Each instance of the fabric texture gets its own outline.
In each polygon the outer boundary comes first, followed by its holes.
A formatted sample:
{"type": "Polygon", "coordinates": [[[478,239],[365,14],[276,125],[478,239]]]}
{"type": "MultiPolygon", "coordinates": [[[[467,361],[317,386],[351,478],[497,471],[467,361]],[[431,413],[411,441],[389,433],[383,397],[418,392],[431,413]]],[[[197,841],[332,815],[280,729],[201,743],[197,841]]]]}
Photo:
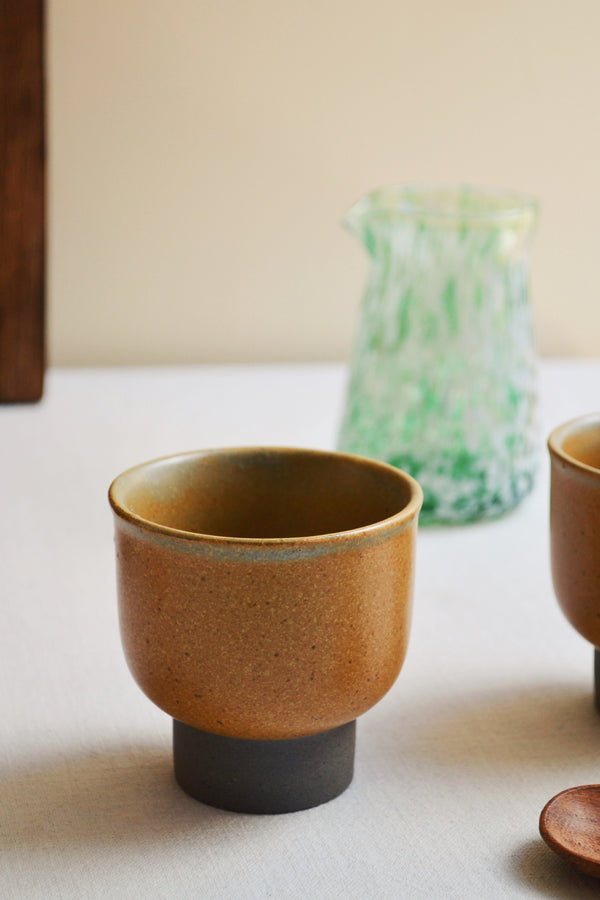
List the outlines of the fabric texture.
{"type": "MultiPolygon", "coordinates": [[[[600,719],[592,704],[593,650],[562,618],[551,585],[548,543],[548,465],[543,445],[537,486],[516,510],[494,522],[419,530],[414,617],[407,660],[397,682],[382,701],[358,721],[355,780],[338,799],[312,810],[280,816],[251,816],[224,812],[193,801],[176,786],[172,775],[171,722],[137,688],[124,663],[118,631],[111,516],[106,497],[109,483],[121,470],[147,459],[192,448],[260,444],[333,448],[342,407],[345,372],[340,365],[49,371],[45,398],[39,405],[0,407],[2,585],[0,611],[0,895],[4,898],[322,898],[454,898],[597,897],[597,883],[553,855],[538,835],[539,813],[548,799],[568,786],[597,781],[600,719]]],[[[597,407],[600,363],[555,361],[542,364],[542,431],[597,407]]]]}

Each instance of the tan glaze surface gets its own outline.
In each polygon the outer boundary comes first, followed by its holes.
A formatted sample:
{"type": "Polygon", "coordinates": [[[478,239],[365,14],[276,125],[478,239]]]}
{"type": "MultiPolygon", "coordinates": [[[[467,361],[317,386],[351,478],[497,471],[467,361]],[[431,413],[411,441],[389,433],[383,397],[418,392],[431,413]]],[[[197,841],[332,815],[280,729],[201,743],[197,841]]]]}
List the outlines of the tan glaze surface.
{"type": "Polygon", "coordinates": [[[409,476],[383,464],[342,454],[274,449],[245,449],[188,454],[135,468],[116,479],[109,494],[115,514],[119,605],[122,639],[128,664],[142,690],[166,713],[196,728],[233,737],[276,739],[309,735],[348,722],[374,705],[395,682],[406,653],[411,614],[416,527],[422,491],[409,476]]]}
{"type": "Polygon", "coordinates": [[[600,647],[600,413],[569,422],[551,433],[548,443],[551,459],[551,557],[554,588],[560,605],[567,619],[579,633],[595,646],[600,647]]]}
{"type": "Polygon", "coordinates": [[[547,803],[541,814],[539,826],[541,835],[550,848],[559,855],[590,875],[600,878],[600,785],[587,785],[579,787],[574,787],[560,793],[547,803]]]}

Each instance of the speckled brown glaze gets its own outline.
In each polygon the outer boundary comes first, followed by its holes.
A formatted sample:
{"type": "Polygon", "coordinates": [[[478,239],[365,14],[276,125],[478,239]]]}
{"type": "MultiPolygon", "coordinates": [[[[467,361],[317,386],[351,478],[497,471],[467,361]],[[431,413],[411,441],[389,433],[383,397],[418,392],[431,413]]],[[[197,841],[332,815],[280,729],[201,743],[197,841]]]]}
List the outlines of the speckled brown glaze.
{"type": "Polygon", "coordinates": [[[118,590],[122,642],[132,674],[149,698],[172,717],[201,730],[232,737],[276,739],[306,736],[349,722],[375,704],[395,682],[406,654],[411,614],[416,528],[422,497],[418,484],[406,474],[382,463],[338,453],[270,448],[248,448],[190,453],[144,464],[120,475],[110,487],[110,501],[115,513],[118,590]]]}
{"type": "Polygon", "coordinates": [[[578,632],[596,647],[600,647],[600,413],[582,417],[562,425],[551,433],[548,443],[551,459],[551,556],[554,587],[560,606],[568,620],[578,632]]]}

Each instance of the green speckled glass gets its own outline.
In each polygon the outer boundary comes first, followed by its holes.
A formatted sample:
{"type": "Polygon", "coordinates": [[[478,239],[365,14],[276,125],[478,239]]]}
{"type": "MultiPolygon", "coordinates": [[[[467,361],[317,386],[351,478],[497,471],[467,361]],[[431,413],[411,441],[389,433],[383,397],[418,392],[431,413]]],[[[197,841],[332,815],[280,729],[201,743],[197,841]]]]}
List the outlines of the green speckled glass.
{"type": "Polygon", "coordinates": [[[444,189],[407,186],[380,189],[362,198],[349,212],[343,224],[364,243],[371,261],[362,303],[339,442],[340,449],[389,462],[417,477],[425,493],[421,522],[459,523],[498,515],[516,505],[533,486],[539,448],[536,409],[537,370],[529,292],[529,250],[537,219],[537,203],[530,198],[469,188],[444,189]]]}

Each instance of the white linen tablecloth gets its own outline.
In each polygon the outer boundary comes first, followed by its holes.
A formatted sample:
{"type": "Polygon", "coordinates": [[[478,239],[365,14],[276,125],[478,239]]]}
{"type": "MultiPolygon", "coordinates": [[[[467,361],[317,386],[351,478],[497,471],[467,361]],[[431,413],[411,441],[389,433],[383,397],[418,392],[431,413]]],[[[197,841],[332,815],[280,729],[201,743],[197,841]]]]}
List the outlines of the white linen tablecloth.
{"type": "MultiPolygon", "coordinates": [[[[592,649],[562,618],[553,594],[548,562],[548,464],[544,447],[536,490],[513,512],[492,523],[419,530],[414,619],[408,657],[398,681],[382,701],[359,720],[355,779],[343,796],[312,810],[274,817],[240,815],[209,808],[185,796],[172,780],[170,719],[142,695],[125,667],[118,634],[111,514],[105,497],[110,480],[123,469],[146,459],[194,448],[259,444],[333,448],[342,405],[345,370],[339,365],[50,370],[44,400],[38,405],[0,406],[0,543],[2,558],[0,617],[0,898],[396,898],[571,898],[599,896],[600,885],[553,855],[538,836],[538,816],[547,799],[568,786],[600,780],[600,718],[592,704],[592,649]]],[[[600,408],[600,361],[545,361],[541,375],[543,436],[560,421],[600,408]]]]}

